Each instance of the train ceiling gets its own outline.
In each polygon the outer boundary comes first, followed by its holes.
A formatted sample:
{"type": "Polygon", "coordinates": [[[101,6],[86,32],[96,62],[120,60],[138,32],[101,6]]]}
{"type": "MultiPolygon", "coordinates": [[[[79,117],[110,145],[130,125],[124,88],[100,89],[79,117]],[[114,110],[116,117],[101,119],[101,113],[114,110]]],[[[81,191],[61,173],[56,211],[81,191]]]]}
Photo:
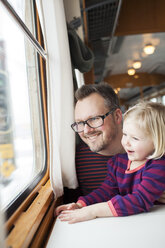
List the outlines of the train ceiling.
{"type": "Polygon", "coordinates": [[[111,84],[114,88],[119,90],[119,96],[121,100],[126,103],[131,101],[131,99],[144,95],[149,91],[153,91],[163,89],[165,88],[165,17],[165,0],[108,0],[104,1],[98,0],[84,0],[80,2],[83,24],[85,38],[85,42],[90,46],[94,53],[94,69],[86,75],[86,83],[90,83],[93,75],[93,81],[97,83],[105,81],[111,84]],[[134,61],[140,61],[142,66],[138,69],[135,69],[135,74],[129,77],[127,70],[132,67],[134,61]],[[146,55],[143,50],[146,44],[150,44],[154,45],[155,49],[154,53],[150,55],[146,55]]]}

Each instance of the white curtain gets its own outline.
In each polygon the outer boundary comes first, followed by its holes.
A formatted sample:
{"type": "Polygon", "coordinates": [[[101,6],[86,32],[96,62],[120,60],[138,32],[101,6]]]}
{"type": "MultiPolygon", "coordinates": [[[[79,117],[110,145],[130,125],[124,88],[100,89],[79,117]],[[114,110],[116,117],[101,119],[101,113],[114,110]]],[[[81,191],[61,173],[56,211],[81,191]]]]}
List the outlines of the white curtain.
{"type": "Polygon", "coordinates": [[[50,148],[50,176],[51,182],[56,198],[63,194],[63,186],[70,188],[75,188],[78,186],[75,168],[75,134],[71,129],[70,125],[74,120],[74,104],[72,72],[70,57],[66,23],[64,10],[63,1],[59,0],[37,0],[37,6],[40,18],[48,57],[47,64],[48,101],[48,113],[50,148]]]}
{"type": "Polygon", "coordinates": [[[76,80],[77,82],[78,88],[85,84],[83,74],[77,69],[75,69],[76,80]]]}

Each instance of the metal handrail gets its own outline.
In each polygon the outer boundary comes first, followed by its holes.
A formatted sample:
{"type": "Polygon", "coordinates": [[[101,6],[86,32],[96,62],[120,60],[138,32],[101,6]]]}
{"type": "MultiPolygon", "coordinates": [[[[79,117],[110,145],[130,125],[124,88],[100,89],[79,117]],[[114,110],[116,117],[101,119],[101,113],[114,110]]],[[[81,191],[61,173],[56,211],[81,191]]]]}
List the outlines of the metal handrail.
{"type": "Polygon", "coordinates": [[[42,57],[45,59],[46,59],[47,55],[45,51],[39,43],[35,38],[28,28],[27,27],[22,20],[18,15],[11,5],[10,5],[8,1],[4,0],[0,0],[0,3],[1,1],[3,5],[11,15],[19,26],[23,31],[30,41],[34,46],[42,57]]]}

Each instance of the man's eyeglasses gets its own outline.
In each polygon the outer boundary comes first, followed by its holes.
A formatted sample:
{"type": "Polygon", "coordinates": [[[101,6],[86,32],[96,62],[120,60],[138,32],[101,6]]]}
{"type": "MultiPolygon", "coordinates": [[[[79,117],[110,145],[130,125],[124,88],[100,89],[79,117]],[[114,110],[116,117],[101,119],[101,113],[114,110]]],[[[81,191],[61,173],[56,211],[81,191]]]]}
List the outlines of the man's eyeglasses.
{"type": "Polygon", "coordinates": [[[112,110],[108,112],[104,115],[97,116],[90,118],[89,119],[85,121],[75,122],[71,125],[71,127],[75,132],[79,133],[84,131],[85,124],[86,124],[90,127],[93,128],[97,128],[103,125],[104,124],[104,120],[108,115],[113,113],[116,109],[112,109],[112,110]]]}

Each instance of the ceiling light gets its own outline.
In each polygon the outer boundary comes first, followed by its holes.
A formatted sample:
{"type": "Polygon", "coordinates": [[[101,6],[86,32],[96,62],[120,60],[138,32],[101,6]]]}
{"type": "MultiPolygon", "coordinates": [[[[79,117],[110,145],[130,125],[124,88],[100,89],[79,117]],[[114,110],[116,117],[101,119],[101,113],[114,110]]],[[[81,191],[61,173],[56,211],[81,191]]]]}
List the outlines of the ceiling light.
{"type": "Polygon", "coordinates": [[[155,47],[151,44],[146,44],[144,48],[143,49],[145,53],[149,55],[149,54],[153,54],[155,50],[155,47]]]}
{"type": "Polygon", "coordinates": [[[120,90],[120,88],[115,88],[114,90],[117,95],[120,90]]]}
{"type": "Polygon", "coordinates": [[[127,72],[129,73],[127,74],[131,76],[135,74],[135,69],[133,68],[130,68],[130,70],[129,68],[127,72]]]}
{"type": "Polygon", "coordinates": [[[141,61],[137,60],[138,61],[134,61],[133,64],[133,68],[135,69],[139,69],[141,66],[141,61]]]}

